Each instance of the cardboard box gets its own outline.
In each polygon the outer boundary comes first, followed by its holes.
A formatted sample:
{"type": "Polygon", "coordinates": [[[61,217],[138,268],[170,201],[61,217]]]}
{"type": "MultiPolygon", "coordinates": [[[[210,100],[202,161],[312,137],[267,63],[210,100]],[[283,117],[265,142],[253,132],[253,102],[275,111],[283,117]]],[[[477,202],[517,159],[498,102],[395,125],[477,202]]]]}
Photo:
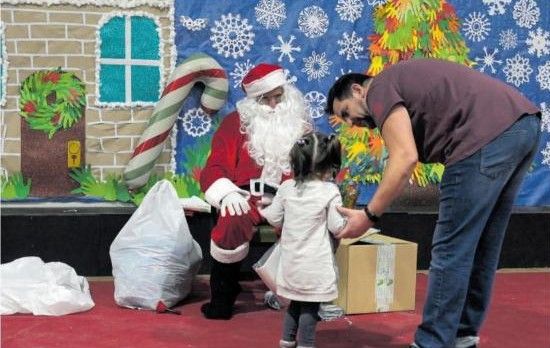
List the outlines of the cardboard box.
{"type": "Polygon", "coordinates": [[[336,253],[336,259],[339,269],[339,279],[338,284],[339,296],[335,303],[342,308],[348,314],[410,310],[415,310],[416,267],[417,263],[417,244],[407,241],[379,234],[377,230],[370,229],[364,236],[353,239],[342,239],[336,253]]]}

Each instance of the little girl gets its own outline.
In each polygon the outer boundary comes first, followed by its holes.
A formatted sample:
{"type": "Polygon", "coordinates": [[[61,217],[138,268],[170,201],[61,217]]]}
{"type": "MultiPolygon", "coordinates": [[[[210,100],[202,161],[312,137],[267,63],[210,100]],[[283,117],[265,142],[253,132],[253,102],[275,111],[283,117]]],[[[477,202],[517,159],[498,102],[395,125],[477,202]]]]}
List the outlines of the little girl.
{"type": "Polygon", "coordinates": [[[270,206],[260,210],[260,214],[272,225],[278,227],[282,225],[282,231],[280,241],[281,259],[277,275],[277,294],[291,301],[284,319],[283,332],[279,347],[296,347],[296,340],[299,347],[314,347],[315,339],[315,330],[320,302],[331,301],[338,297],[337,282],[337,273],[329,231],[335,233],[342,229],[345,224],[344,218],[337,212],[336,207],[343,205],[339,189],[332,181],[341,164],[341,146],[335,135],[327,136],[321,133],[310,133],[297,141],[291,150],[290,156],[294,179],[283,182],[279,188],[270,206]]]}

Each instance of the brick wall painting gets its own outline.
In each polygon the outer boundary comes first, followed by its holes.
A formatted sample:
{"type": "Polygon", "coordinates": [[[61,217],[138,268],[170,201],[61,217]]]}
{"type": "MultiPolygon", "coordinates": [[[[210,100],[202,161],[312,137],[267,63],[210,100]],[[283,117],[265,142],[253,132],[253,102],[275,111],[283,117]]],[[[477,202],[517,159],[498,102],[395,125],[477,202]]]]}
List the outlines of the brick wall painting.
{"type": "MultiPolygon", "coordinates": [[[[48,142],[47,135],[39,134],[46,139],[43,145],[35,145],[35,132],[26,129],[20,115],[20,89],[24,80],[36,71],[54,69],[60,67],[63,71],[72,72],[85,84],[86,94],[85,118],[73,129],[82,134],[75,137],[81,140],[85,164],[90,165],[95,176],[99,179],[105,179],[108,175],[122,173],[152,113],[154,104],[101,105],[98,101],[98,34],[105,19],[115,16],[137,15],[153,19],[158,33],[161,81],[165,79],[174,66],[173,29],[171,12],[172,1],[148,1],[138,0],[127,3],[107,0],[89,1],[41,1],[37,0],[23,1],[7,0],[2,3],[1,20],[4,30],[3,41],[7,58],[5,103],[0,110],[0,118],[2,145],[0,149],[0,166],[3,174],[30,171],[24,148],[33,148],[33,156],[45,157],[52,147],[59,145],[64,153],[62,161],[66,161],[66,141],[71,139],[67,131],[60,131],[64,138],[55,136],[48,142]],[[65,144],[53,144],[65,140],[65,144]]],[[[154,169],[159,172],[169,171],[171,146],[168,142],[154,169]]],[[[31,195],[65,195],[69,190],[69,185],[61,189],[41,189],[31,195]]]]}

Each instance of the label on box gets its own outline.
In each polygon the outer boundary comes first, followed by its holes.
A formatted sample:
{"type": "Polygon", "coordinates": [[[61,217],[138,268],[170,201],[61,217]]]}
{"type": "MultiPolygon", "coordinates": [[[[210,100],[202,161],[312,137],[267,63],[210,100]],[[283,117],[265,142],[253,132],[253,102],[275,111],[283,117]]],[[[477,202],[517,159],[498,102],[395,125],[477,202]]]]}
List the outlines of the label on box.
{"type": "Polygon", "coordinates": [[[390,306],[393,302],[394,294],[394,284],[395,262],[395,244],[384,244],[378,246],[377,251],[376,276],[375,287],[375,291],[377,310],[379,312],[385,312],[390,310],[390,306]]]}

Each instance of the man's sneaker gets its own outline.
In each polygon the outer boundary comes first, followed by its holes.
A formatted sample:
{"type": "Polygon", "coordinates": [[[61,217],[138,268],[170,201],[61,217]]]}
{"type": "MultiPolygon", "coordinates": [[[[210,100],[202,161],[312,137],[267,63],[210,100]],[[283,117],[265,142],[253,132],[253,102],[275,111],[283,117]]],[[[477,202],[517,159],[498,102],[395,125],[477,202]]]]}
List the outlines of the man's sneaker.
{"type": "MultiPolygon", "coordinates": [[[[420,348],[419,346],[414,343],[410,345],[409,344],[408,348],[420,348]]],[[[465,347],[463,348],[478,348],[480,347],[476,344],[473,345],[465,347]]]]}
{"type": "Polygon", "coordinates": [[[463,337],[457,337],[455,344],[455,348],[478,348],[479,343],[479,339],[480,340],[478,336],[465,336],[463,337]]]}

